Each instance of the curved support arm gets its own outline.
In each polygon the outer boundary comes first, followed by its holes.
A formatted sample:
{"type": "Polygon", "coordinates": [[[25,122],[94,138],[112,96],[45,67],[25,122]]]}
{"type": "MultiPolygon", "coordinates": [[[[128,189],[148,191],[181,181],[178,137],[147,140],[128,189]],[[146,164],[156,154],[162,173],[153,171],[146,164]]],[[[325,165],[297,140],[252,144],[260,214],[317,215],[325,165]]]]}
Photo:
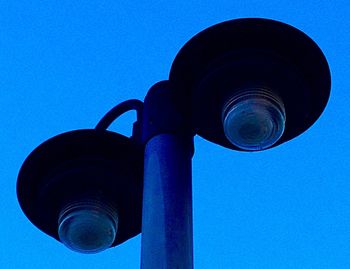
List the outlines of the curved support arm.
{"type": "Polygon", "coordinates": [[[141,134],[140,128],[142,119],[143,106],[143,102],[139,100],[135,99],[132,99],[125,101],[117,105],[108,112],[107,113],[98,123],[95,128],[95,129],[100,130],[106,130],[112,123],[115,120],[120,116],[125,113],[131,110],[136,110],[137,114],[137,120],[134,124],[133,129],[133,133],[132,137],[136,139],[137,140],[140,138],[141,134]]]}

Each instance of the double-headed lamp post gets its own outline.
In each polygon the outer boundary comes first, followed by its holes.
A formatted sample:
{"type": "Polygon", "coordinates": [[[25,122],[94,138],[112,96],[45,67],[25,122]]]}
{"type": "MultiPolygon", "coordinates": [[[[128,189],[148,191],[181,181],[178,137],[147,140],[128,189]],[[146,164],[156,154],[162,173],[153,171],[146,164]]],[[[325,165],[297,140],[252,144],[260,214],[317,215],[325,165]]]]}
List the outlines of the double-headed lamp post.
{"type": "Polygon", "coordinates": [[[330,72],[326,59],[317,45],[305,34],[289,25],[268,19],[249,18],[227,21],[208,28],[195,36],[180,50],[173,63],[168,80],[157,83],[149,91],[144,101],[129,100],[118,105],[106,114],[94,129],[77,130],[58,135],[37,147],[26,159],[19,172],[17,184],[18,200],[25,214],[35,226],[73,250],[84,253],[96,253],[119,244],[133,237],[142,231],[141,267],[145,269],[164,268],[193,268],[191,162],[194,151],[193,138],[196,134],[210,141],[233,150],[248,151],[264,150],[281,144],[303,133],[318,119],[325,107],[330,93],[330,72]],[[137,110],[137,120],[133,126],[133,135],[129,138],[107,130],[110,124],[123,113],[130,110],[137,110]]]}

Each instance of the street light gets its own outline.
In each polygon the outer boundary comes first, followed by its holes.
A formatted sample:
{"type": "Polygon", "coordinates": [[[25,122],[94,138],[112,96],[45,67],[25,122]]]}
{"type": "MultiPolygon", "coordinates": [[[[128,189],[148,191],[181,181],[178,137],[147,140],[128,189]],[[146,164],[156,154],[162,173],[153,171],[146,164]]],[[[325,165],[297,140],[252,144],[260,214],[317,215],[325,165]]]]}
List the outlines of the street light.
{"type": "MultiPolygon", "coordinates": [[[[330,73],[327,62],[321,50],[309,37],[295,28],[286,24],[266,19],[239,19],[224,22],[213,26],[201,32],[194,37],[180,50],[173,63],[170,74],[170,80],[176,82],[178,91],[187,102],[192,115],[192,124],[196,133],[208,140],[228,148],[242,150],[251,150],[244,145],[244,140],[250,144],[249,133],[243,132],[241,136],[231,129],[244,113],[250,115],[252,119],[249,123],[252,134],[257,133],[263,138],[270,138],[274,143],[270,142],[263,149],[283,143],[297,136],[309,128],[320,116],[328,101],[330,90],[330,73]],[[262,130],[259,123],[272,123],[268,130],[262,130]],[[282,137],[278,135],[283,131],[282,137]]],[[[237,126],[246,127],[244,121],[237,126]]],[[[262,149],[253,145],[252,150],[262,149]]]]}
{"type": "Polygon", "coordinates": [[[44,232],[63,243],[72,250],[84,253],[95,253],[119,244],[140,233],[141,229],[143,154],[143,146],[137,142],[138,127],[136,123],[132,138],[128,138],[119,134],[105,130],[113,119],[129,109],[137,108],[140,112],[140,101],[132,100],[118,105],[99,122],[95,129],[77,130],[58,135],[48,140],[39,146],[27,157],[20,170],[17,183],[17,193],[20,204],[24,212],[31,222],[44,232]]]}
{"type": "Polygon", "coordinates": [[[115,107],[99,122],[95,129],[81,130],[66,133],[48,140],[32,152],[23,164],[18,177],[17,190],[19,202],[26,215],[37,227],[74,250],[85,253],[95,253],[112,246],[122,243],[140,232],[142,214],[142,237],[141,268],[193,268],[191,162],[194,151],[193,136],[197,134],[210,141],[233,150],[250,151],[263,150],[279,145],[303,133],[318,119],[325,107],[330,93],[330,73],[326,59],[317,45],[301,31],[283,23],[266,19],[239,19],[220,23],[201,32],[194,37],[180,50],[172,65],[169,80],[157,83],[148,92],[144,102],[129,100],[115,107]],[[138,111],[138,119],[134,125],[133,137],[129,138],[106,130],[111,122],[130,109],[138,111]]]}

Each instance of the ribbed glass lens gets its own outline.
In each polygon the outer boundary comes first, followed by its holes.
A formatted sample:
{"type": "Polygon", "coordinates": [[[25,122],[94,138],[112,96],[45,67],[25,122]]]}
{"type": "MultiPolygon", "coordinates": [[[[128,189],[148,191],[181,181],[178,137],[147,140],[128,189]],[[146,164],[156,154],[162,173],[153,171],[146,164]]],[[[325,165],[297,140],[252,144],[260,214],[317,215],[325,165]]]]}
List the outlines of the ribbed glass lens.
{"type": "Polygon", "coordinates": [[[107,205],[96,201],[81,201],[83,202],[73,203],[63,209],[60,215],[58,232],[61,242],[69,248],[75,251],[83,253],[95,253],[100,252],[110,247],[113,243],[116,236],[118,224],[118,217],[116,211],[107,205]]]}
{"type": "Polygon", "coordinates": [[[223,112],[223,125],[225,134],[228,140],[234,145],[241,149],[251,151],[263,150],[270,147],[278,141],[284,132],[285,124],[285,113],[283,103],[278,97],[267,91],[262,89],[255,89],[245,91],[234,97],[226,105],[223,112]]]}

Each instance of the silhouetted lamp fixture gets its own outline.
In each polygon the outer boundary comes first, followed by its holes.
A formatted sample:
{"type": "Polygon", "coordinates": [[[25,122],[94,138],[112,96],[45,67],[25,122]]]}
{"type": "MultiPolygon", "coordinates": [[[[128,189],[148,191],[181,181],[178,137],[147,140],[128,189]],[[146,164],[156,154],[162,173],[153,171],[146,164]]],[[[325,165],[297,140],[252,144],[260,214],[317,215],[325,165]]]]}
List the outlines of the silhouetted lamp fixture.
{"type": "Polygon", "coordinates": [[[136,100],[131,100],[118,105],[106,115],[94,129],[78,130],[65,133],[52,138],[37,147],[26,159],[20,170],[17,185],[17,193],[20,204],[24,212],[31,222],[44,232],[65,244],[70,249],[84,253],[95,253],[119,244],[140,233],[141,229],[143,158],[143,147],[137,140],[138,127],[136,122],[132,138],[128,138],[119,134],[105,130],[113,120],[123,113],[130,109],[137,108],[140,114],[142,103],[136,100]]]}
{"type": "MultiPolygon", "coordinates": [[[[148,142],[140,139],[146,132],[149,137],[162,133],[182,134],[186,133],[197,134],[210,141],[234,150],[251,151],[264,150],[281,144],[303,133],[318,119],[325,107],[330,93],[330,73],[326,59],[317,45],[302,32],[286,24],[266,19],[238,19],[220,23],[197,34],[180,50],[173,63],[168,81],[156,85],[146,100],[147,108],[142,109],[142,102],[135,100],[126,101],[112,109],[101,121],[95,129],[79,130],[61,134],[45,142],[33,151],[25,161],[18,176],[17,191],[19,202],[26,216],[41,230],[60,241],[73,250],[85,253],[94,253],[119,244],[139,233],[141,229],[143,174],[147,175],[159,169],[169,169],[164,172],[170,178],[175,168],[190,173],[189,168],[170,167],[164,168],[155,167],[146,171],[143,167],[144,149],[148,142]],[[134,126],[133,137],[129,138],[106,130],[110,123],[121,114],[131,109],[137,109],[138,119],[134,126]],[[161,124],[167,124],[167,114],[158,111],[163,108],[170,111],[180,110],[190,124],[183,125],[186,130],[171,130],[161,124]],[[143,115],[147,116],[144,121],[141,129],[141,120],[143,115]],[[172,97],[164,100],[169,91],[172,97]],[[148,135],[149,127],[155,134],[148,135]]],[[[164,199],[164,203],[178,203],[185,197],[180,193],[178,198],[164,199]]],[[[159,148],[173,141],[166,138],[161,138],[159,148]]],[[[154,205],[156,210],[164,210],[164,205],[154,205]]],[[[151,204],[143,209],[145,214],[151,208],[151,204]]],[[[161,158],[165,159],[173,153],[168,152],[161,158]]],[[[184,227],[190,237],[191,229],[184,227]]],[[[191,257],[186,268],[191,268],[191,257]]],[[[174,249],[169,248],[174,257],[174,249]]],[[[147,198],[144,202],[153,203],[147,198]]],[[[146,150],[145,156],[151,156],[146,150]]],[[[172,214],[163,214],[166,218],[172,214]]],[[[143,234],[149,231],[146,227],[143,234]]]]}
{"type": "Polygon", "coordinates": [[[187,102],[192,115],[193,128],[197,134],[210,141],[232,149],[245,150],[260,150],[276,146],[297,136],[306,130],[318,119],[325,107],[329,97],[330,89],[330,71],[326,60],[321,50],[309,37],[295,28],[286,24],[266,19],[237,19],[215,25],[201,32],[195,36],[180,50],[173,63],[170,74],[170,80],[176,83],[177,89],[187,102]]]}

